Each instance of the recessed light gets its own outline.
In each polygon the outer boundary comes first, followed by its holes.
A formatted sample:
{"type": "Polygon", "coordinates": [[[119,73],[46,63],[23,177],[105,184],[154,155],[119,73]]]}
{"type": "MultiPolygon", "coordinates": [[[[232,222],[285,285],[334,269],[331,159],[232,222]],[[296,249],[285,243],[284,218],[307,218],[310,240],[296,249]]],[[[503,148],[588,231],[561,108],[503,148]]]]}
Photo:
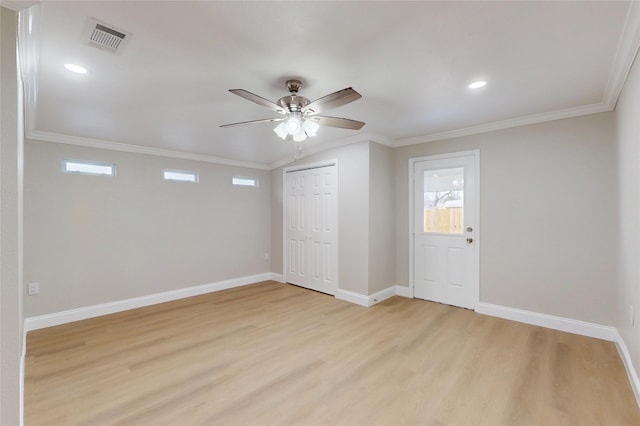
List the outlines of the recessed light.
{"type": "Polygon", "coordinates": [[[80,74],[85,74],[88,72],[87,69],[81,66],[73,64],[66,64],[64,65],[66,69],[72,72],[80,74]]]}
{"type": "Polygon", "coordinates": [[[486,86],[487,82],[485,81],[475,81],[468,85],[468,87],[472,89],[477,89],[486,86]]]}

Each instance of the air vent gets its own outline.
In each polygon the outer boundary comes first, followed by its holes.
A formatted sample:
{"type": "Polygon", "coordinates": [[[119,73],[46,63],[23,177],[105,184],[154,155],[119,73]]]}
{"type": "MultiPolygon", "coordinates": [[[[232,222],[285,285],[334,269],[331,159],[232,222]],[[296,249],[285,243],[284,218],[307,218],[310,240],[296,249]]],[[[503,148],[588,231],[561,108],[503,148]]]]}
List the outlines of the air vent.
{"type": "Polygon", "coordinates": [[[89,19],[87,25],[83,34],[83,38],[91,45],[95,47],[115,53],[119,53],[131,37],[131,33],[129,33],[94,19],[89,19]]]}

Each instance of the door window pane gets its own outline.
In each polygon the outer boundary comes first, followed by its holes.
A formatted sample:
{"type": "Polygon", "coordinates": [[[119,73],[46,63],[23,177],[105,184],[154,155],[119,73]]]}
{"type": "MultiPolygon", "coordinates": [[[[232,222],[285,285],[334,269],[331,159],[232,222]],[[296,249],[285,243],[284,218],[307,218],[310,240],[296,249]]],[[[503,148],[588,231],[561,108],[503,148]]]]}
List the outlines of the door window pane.
{"type": "Polygon", "coordinates": [[[424,233],[445,233],[462,234],[464,227],[464,168],[460,167],[456,168],[433,170],[424,171],[424,202],[423,206],[424,214],[424,233]]]}

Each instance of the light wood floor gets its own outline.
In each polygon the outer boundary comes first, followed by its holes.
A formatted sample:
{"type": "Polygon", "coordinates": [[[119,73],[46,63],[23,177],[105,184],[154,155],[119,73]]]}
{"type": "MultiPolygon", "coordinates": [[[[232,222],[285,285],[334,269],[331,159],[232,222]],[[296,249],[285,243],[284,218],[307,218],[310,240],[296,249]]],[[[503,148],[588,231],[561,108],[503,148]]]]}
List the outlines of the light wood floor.
{"type": "Polygon", "coordinates": [[[624,368],[612,343],[503,320],[436,303],[395,297],[368,309],[294,286],[268,282],[40,330],[28,333],[25,388],[25,425],[90,425],[113,424],[146,425],[419,425],[640,425],[640,416],[624,368]]]}

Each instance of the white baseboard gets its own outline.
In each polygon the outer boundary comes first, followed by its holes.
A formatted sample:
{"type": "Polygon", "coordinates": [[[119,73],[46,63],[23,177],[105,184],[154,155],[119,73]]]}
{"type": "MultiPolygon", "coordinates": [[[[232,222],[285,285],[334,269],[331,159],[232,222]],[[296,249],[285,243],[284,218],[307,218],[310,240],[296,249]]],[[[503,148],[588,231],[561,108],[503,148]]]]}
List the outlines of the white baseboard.
{"type": "Polygon", "coordinates": [[[270,279],[277,282],[283,283],[285,282],[284,275],[271,272],[270,274],[271,278],[270,279]]]}
{"type": "Polygon", "coordinates": [[[413,295],[410,288],[407,286],[396,285],[395,288],[396,291],[396,295],[401,296],[399,297],[413,298],[413,295]]]}
{"type": "Polygon", "coordinates": [[[615,331],[615,340],[616,347],[625,367],[628,377],[638,405],[640,408],[640,379],[635,369],[629,352],[625,342],[617,329],[615,331]]]}
{"type": "Polygon", "coordinates": [[[572,319],[544,314],[480,302],[476,306],[475,311],[478,313],[543,327],[590,337],[611,341],[616,341],[616,337],[617,329],[614,327],[601,325],[572,319]]]}
{"type": "Polygon", "coordinates": [[[24,382],[25,374],[26,352],[26,341],[27,331],[25,330],[23,324],[22,348],[20,361],[19,382],[19,425],[22,426],[24,425],[24,382]]]}
{"type": "Polygon", "coordinates": [[[25,318],[24,325],[25,332],[105,315],[142,307],[171,301],[242,286],[272,279],[272,273],[264,273],[255,275],[237,278],[213,283],[195,286],[123,300],[69,310],[35,317],[25,318]]]}
{"type": "Polygon", "coordinates": [[[368,296],[368,306],[372,306],[385,300],[396,295],[396,286],[391,286],[373,294],[368,296]]]}
{"type": "Polygon", "coordinates": [[[621,335],[616,327],[602,325],[561,317],[544,314],[512,308],[480,302],[476,307],[476,312],[479,313],[557,330],[614,342],[624,365],[638,406],[640,407],[640,379],[635,369],[628,349],[621,335]]]}
{"type": "Polygon", "coordinates": [[[396,286],[391,286],[368,296],[342,289],[338,289],[335,295],[335,298],[366,307],[370,307],[391,297],[396,295],[396,286]]]}
{"type": "Polygon", "coordinates": [[[335,295],[335,298],[366,307],[370,306],[369,305],[369,301],[368,296],[346,290],[342,289],[338,289],[335,295]]]}

